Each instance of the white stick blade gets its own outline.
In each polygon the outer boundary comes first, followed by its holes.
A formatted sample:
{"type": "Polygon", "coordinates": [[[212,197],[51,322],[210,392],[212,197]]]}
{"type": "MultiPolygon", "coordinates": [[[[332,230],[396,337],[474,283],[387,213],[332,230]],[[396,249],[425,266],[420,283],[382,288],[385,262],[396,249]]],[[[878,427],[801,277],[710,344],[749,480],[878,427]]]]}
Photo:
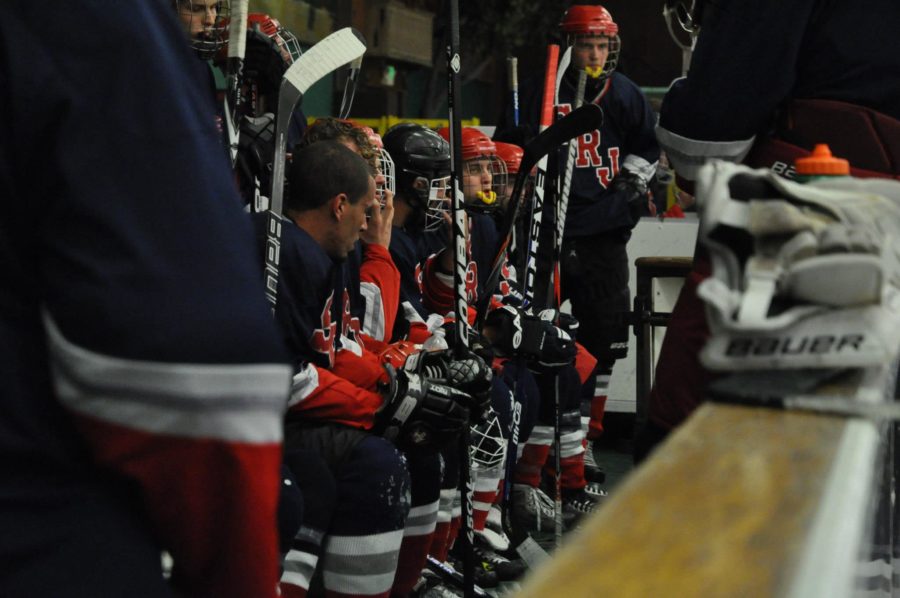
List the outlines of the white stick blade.
{"type": "Polygon", "coordinates": [[[232,0],[231,17],[229,28],[228,57],[244,59],[246,46],[246,35],[248,16],[248,10],[249,0],[232,0]]]}
{"type": "Polygon", "coordinates": [[[330,34],[297,59],[288,69],[283,78],[302,94],[306,93],[313,84],[344,65],[360,57],[365,53],[366,47],[360,34],[352,28],[348,27],[330,34]]]}

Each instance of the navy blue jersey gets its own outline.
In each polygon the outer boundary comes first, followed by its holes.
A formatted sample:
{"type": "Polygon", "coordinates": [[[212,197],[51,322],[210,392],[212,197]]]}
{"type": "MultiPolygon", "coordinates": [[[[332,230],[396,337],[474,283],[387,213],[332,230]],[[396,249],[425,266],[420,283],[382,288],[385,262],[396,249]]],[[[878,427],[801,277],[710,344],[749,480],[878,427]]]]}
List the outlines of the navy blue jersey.
{"type": "MultiPolygon", "coordinates": [[[[308,233],[286,218],[282,227],[276,319],[297,370],[310,363],[325,369],[334,367],[336,352],[342,348],[342,339],[359,344],[360,318],[353,314],[355,304],[358,311],[360,300],[351,301],[351,291],[358,295],[358,266],[351,269],[349,260],[335,261],[325,251],[308,233]]],[[[261,248],[265,237],[268,213],[252,214],[261,248]]],[[[354,263],[358,259],[353,251],[354,263]]]]}
{"type": "Polygon", "coordinates": [[[680,174],[693,180],[697,165],[687,158],[679,164],[679,155],[741,160],[747,154],[757,136],[767,136],[778,108],[791,99],[835,100],[871,109],[900,120],[900,44],[895,33],[900,25],[900,4],[894,0],[799,0],[788,2],[765,0],[754,2],[728,0],[707,4],[687,78],[675,81],[663,101],[660,113],[660,139],[680,174]]]}
{"type": "MultiPolygon", "coordinates": [[[[584,102],[593,101],[603,109],[604,123],[600,130],[579,137],[564,235],[569,238],[589,235],[612,230],[630,228],[631,224],[626,196],[609,191],[609,184],[622,168],[638,173],[645,182],[652,180],[659,157],[659,149],[654,132],[656,118],[647,100],[637,85],[620,73],[614,71],[603,88],[587,95],[584,102]]],[[[571,111],[575,93],[574,78],[571,71],[563,79],[559,94],[560,104],[557,108],[561,115],[571,111]]],[[[562,150],[559,154],[559,172],[564,173],[566,152],[562,150]]]]}
{"type": "MultiPolygon", "coordinates": [[[[413,313],[423,320],[427,317],[428,313],[422,303],[419,275],[421,271],[420,264],[427,257],[420,234],[418,238],[403,228],[395,226],[392,230],[390,245],[390,254],[400,273],[400,310],[405,317],[398,317],[395,326],[403,326],[402,321],[415,317],[413,313]]],[[[394,340],[398,338],[395,333],[394,340]]]]}
{"type": "Polygon", "coordinates": [[[72,586],[51,587],[55,580],[79,579],[81,595],[105,595],[99,562],[141,579],[127,555],[150,550],[158,573],[160,547],[177,554],[183,594],[273,595],[277,571],[277,539],[273,537],[282,419],[291,372],[264,299],[261,270],[215,129],[212,96],[193,70],[197,63],[175,18],[171,3],[83,3],[76,8],[14,0],[0,3],[0,183],[3,205],[0,232],[0,461],[0,558],[18,565],[0,573],[0,595],[67,594],[72,586]],[[102,555],[89,552],[85,529],[99,533],[106,543],[102,555]],[[254,560],[254,572],[236,562],[254,560]],[[59,554],[55,564],[35,562],[59,554]]]}
{"type": "MultiPolygon", "coordinates": [[[[604,121],[601,129],[580,137],[566,219],[565,236],[570,238],[630,228],[631,223],[626,198],[608,191],[609,184],[622,167],[637,173],[648,183],[654,175],[659,156],[659,150],[654,131],[656,117],[640,88],[624,75],[614,71],[602,87],[588,85],[585,102],[593,101],[603,109],[604,121]]],[[[543,80],[532,79],[523,84],[521,91],[522,121],[533,136],[538,130],[543,80]]],[[[558,113],[567,114],[571,111],[577,79],[571,68],[563,78],[559,94],[558,113]]],[[[497,137],[510,133],[512,126],[509,113],[501,117],[497,137]]],[[[564,172],[567,153],[563,150],[559,152],[559,173],[564,172]]]]}

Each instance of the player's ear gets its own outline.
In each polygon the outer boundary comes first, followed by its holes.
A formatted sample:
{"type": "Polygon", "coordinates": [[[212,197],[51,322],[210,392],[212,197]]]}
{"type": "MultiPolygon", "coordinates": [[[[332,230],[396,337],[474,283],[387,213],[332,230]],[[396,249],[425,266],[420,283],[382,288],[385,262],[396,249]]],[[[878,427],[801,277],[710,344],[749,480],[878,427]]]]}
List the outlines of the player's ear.
{"type": "Polygon", "coordinates": [[[332,197],[329,202],[331,214],[339,221],[343,218],[347,210],[350,206],[349,197],[344,193],[340,193],[332,197]]]}

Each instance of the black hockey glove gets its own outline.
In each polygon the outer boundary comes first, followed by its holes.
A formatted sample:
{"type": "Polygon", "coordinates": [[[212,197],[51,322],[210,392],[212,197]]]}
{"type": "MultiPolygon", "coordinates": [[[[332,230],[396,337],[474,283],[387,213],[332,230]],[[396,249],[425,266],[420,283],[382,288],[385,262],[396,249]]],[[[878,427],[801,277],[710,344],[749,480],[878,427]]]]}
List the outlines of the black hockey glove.
{"type": "Polygon", "coordinates": [[[490,407],[493,372],[489,366],[477,355],[473,353],[463,359],[454,359],[450,350],[438,352],[422,353],[410,357],[407,361],[413,368],[417,367],[415,360],[421,360],[421,374],[430,383],[449,386],[462,391],[468,396],[468,402],[464,405],[468,408],[472,421],[480,420],[490,407]]]}
{"type": "Polygon", "coordinates": [[[395,371],[391,365],[384,365],[390,376],[390,382],[385,389],[385,402],[375,415],[374,432],[393,442],[399,449],[426,452],[435,452],[455,439],[468,423],[469,413],[465,405],[472,399],[465,393],[448,386],[434,383],[423,377],[420,373],[403,368],[395,371]]]}
{"type": "MultiPolygon", "coordinates": [[[[480,358],[490,366],[493,362],[495,356],[490,342],[474,327],[468,327],[469,350],[480,358]]],[[[450,321],[445,323],[442,327],[445,332],[445,338],[450,339],[455,339],[455,321],[450,321]]]]}
{"type": "Polygon", "coordinates": [[[630,224],[631,228],[635,227],[642,216],[648,213],[647,202],[648,204],[648,190],[647,183],[637,174],[623,168],[613,180],[611,184],[611,190],[617,194],[619,194],[626,200],[631,223],[630,224]]]}
{"type": "Polygon", "coordinates": [[[566,333],[573,341],[577,340],[577,333],[580,325],[578,321],[573,315],[553,309],[545,309],[540,312],[539,316],[542,320],[550,322],[566,333]]]}
{"type": "Polygon", "coordinates": [[[496,350],[506,356],[520,355],[540,366],[547,368],[561,367],[572,363],[576,353],[575,343],[568,334],[548,321],[527,312],[523,312],[511,306],[503,306],[492,311],[486,318],[485,327],[491,329],[491,337],[496,350]]]}

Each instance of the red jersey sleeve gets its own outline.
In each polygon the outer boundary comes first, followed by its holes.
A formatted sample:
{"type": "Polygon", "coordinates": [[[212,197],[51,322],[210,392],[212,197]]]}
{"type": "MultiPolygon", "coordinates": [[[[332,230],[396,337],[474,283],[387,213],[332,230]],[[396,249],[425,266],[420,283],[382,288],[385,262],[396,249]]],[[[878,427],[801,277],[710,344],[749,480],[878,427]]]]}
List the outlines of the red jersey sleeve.
{"type": "Polygon", "coordinates": [[[399,307],[400,287],[400,274],[391,257],[387,248],[373,244],[365,245],[363,259],[360,269],[360,291],[365,299],[366,307],[362,333],[378,341],[387,341],[394,326],[399,307]]]}

